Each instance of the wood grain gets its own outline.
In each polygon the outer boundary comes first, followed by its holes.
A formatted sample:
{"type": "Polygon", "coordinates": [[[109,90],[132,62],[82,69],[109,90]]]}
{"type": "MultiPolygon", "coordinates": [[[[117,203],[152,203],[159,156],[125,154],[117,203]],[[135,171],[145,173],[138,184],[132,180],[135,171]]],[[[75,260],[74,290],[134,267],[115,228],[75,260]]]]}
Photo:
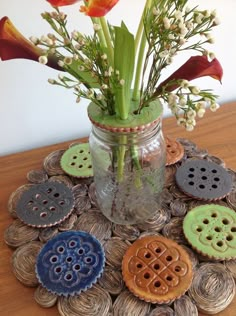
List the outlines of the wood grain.
{"type": "MultiPolygon", "coordinates": [[[[3,240],[3,233],[12,220],[7,211],[7,205],[10,194],[14,191],[21,185],[27,183],[26,175],[28,171],[42,168],[42,162],[44,157],[51,152],[57,149],[65,149],[72,141],[54,145],[12,155],[0,157],[0,230],[1,234],[0,245],[0,316],[26,316],[30,315],[37,316],[45,316],[58,315],[57,308],[44,309],[37,305],[33,298],[34,289],[25,287],[19,282],[16,279],[11,271],[11,261],[12,249],[6,246],[3,240]]],[[[182,128],[177,126],[174,117],[163,119],[163,128],[164,134],[174,138],[179,137],[184,137],[196,142],[199,147],[208,149],[209,153],[223,159],[229,168],[236,169],[236,103],[232,102],[223,106],[215,113],[208,111],[204,118],[198,121],[196,130],[192,132],[187,132],[182,128]]],[[[236,316],[236,297],[232,304],[224,311],[216,315],[219,316],[236,316]]],[[[202,316],[205,314],[198,314],[202,316]]]]}

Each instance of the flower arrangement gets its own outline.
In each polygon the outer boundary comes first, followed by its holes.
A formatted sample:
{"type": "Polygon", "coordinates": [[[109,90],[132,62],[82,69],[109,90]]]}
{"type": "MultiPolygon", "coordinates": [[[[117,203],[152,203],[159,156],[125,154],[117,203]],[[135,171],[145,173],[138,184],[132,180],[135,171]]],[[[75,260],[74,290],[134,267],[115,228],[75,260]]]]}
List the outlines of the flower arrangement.
{"type": "Polygon", "coordinates": [[[47,0],[53,7],[53,12],[43,12],[42,16],[51,26],[52,32],[39,38],[33,37],[28,40],[18,31],[8,17],[0,19],[0,56],[2,60],[17,58],[31,59],[61,71],[57,79],[49,79],[49,83],[72,89],[78,103],[82,97],[91,101],[88,107],[88,115],[94,126],[89,139],[98,204],[101,210],[111,221],[121,224],[134,224],[151,216],[157,209],[164,182],[165,158],[165,145],[161,130],[160,119],[162,112],[162,101],[166,102],[175,116],[178,124],[183,126],[190,132],[196,124],[196,118],[204,115],[207,104],[214,112],[218,107],[216,100],[217,96],[209,90],[203,90],[191,84],[190,80],[208,75],[221,81],[223,72],[220,64],[213,54],[204,48],[205,44],[214,42],[210,32],[219,22],[215,11],[201,10],[197,7],[188,8],[188,0],[146,0],[136,34],[132,34],[124,22],[117,26],[111,25],[104,17],[120,0],[86,0],[79,10],[91,18],[93,29],[92,35],[83,34],[78,30],[69,31],[67,25],[68,17],[59,9],[63,5],[77,5],[78,0],[47,0]],[[198,54],[192,56],[168,78],[162,79],[163,72],[173,61],[176,55],[188,51],[192,51],[198,54]]]}
{"type": "Polygon", "coordinates": [[[201,77],[206,76],[221,80],[223,72],[220,64],[212,52],[207,51],[204,47],[206,43],[213,43],[211,32],[214,27],[220,23],[215,11],[201,10],[197,7],[189,8],[187,0],[146,0],[140,21],[135,35],[131,34],[123,21],[120,26],[114,26],[108,23],[104,16],[112,9],[115,10],[115,6],[119,0],[86,0],[79,10],[90,17],[93,24],[93,35],[80,34],[79,30],[69,31],[67,27],[67,16],[58,8],[68,5],[77,5],[78,0],[47,0],[53,7],[53,12],[43,12],[42,16],[50,25],[53,32],[40,38],[32,37],[28,40],[17,30],[8,17],[0,19],[0,56],[3,61],[15,58],[24,58],[36,61],[62,71],[57,79],[49,79],[49,83],[65,87],[74,91],[78,103],[82,97],[89,100],[101,111],[101,117],[109,116],[111,125],[114,120],[129,121],[130,115],[139,115],[156,99],[166,102],[177,119],[177,123],[183,126],[189,131],[193,130],[196,123],[196,118],[204,115],[207,104],[213,112],[219,107],[216,102],[217,96],[209,90],[203,90],[191,84],[191,80],[201,77]],[[162,81],[163,70],[172,64],[176,55],[188,51],[192,51],[198,54],[191,57],[168,78],[162,81]]]}

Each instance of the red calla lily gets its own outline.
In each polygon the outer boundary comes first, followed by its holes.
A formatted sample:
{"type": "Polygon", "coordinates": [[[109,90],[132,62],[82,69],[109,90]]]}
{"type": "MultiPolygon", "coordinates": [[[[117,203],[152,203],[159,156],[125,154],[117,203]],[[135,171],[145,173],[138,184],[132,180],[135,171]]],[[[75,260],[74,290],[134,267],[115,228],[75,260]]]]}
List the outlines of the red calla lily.
{"type": "Polygon", "coordinates": [[[71,5],[76,3],[77,2],[81,0],[47,0],[51,5],[57,7],[71,5]]]}
{"type": "MultiPolygon", "coordinates": [[[[15,27],[8,17],[3,17],[0,21],[0,58],[3,60],[17,59],[21,58],[26,59],[37,61],[40,56],[43,55],[43,50],[35,45],[24,37],[15,27]]],[[[54,57],[49,57],[47,65],[53,68],[62,70],[58,65],[54,57]]]]}
{"type": "MultiPolygon", "coordinates": [[[[223,70],[221,64],[215,57],[212,61],[208,61],[207,56],[193,56],[170,76],[164,81],[159,85],[155,92],[155,95],[158,96],[165,85],[174,80],[179,80],[181,79],[190,81],[204,76],[209,76],[220,81],[221,81],[223,74],[223,70]]],[[[170,92],[174,90],[179,87],[177,84],[173,84],[166,87],[166,91],[170,92]]]]}

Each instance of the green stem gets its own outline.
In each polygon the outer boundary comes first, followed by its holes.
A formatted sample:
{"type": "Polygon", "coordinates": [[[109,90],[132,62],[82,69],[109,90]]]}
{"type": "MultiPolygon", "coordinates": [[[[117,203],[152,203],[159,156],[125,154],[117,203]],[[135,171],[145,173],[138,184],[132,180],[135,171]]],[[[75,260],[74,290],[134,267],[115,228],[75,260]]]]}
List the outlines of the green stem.
{"type": "Polygon", "coordinates": [[[117,164],[118,162],[117,169],[117,180],[119,183],[123,181],[124,173],[124,164],[126,147],[127,141],[127,136],[125,135],[123,135],[119,137],[118,157],[116,158],[118,159],[117,164]]]}
{"type": "Polygon", "coordinates": [[[145,9],[142,14],[142,16],[139,23],[137,31],[135,37],[135,54],[136,54],[140,41],[140,40],[143,30],[144,27],[143,22],[144,15],[145,9]]]}
{"type": "Polygon", "coordinates": [[[97,31],[98,35],[101,45],[101,46],[106,47],[107,47],[106,41],[102,28],[102,26],[99,19],[97,18],[95,18],[91,17],[92,22],[95,24],[97,24],[101,26],[101,29],[97,31]]]}
{"type": "Polygon", "coordinates": [[[133,93],[132,98],[134,101],[138,100],[139,96],[139,92],[140,86],[141,77],[143,62],[144,55],[146,44],[146,35],[144,30],[142,36],[142,37],[139,50],[138,58],[137,62],[135,78],[134,85],[133,93]]]}
{"type": "Polygon", "coordinates": [[[147,40],[146,37],[143,21],[146,10],[150,8],[153,0],[146,0],[146,2],[142,15],[138,28],[135,39],[135,53],[138,49],[138,46],[140,41],[141,33],[142,35],[142,36],[138,54],[138,58],[137,62],[136,71],[135,77],[133,94],[132,99],[134,100],[138,100],[139,96],[139,92],[141,77],[142,68],[144,55],[147,40]]]}
{"type": "Polygon", "coordinates": [[[138,156],[138,153],[137,146],[133,145],[131,147],[131,154],[133,162],[137,171],[136,170],[135,183],[136,188],[140,188],[142,187],[141,174],[141,168],[138,156]]]}
{"type": "Polygon", "coordinates": [[[125,92],[123,88],[122,88],[117,91],[115,96],[116,100],[117,107],[119,114],[120,119],[125,120],[128,118],[129,113],[127,105],[127,101],[125,97],[125,92]]]}
{"type": "Polygon", "coordinates": [[[111,39],[109,30],[107,24],[106,19],[103,17],[102,17],[98,19],[100,22],[102,29],[106,42],[108,50],[108,59],[110,63],[111,66],[114,67],[114,51],[111,39]]]}

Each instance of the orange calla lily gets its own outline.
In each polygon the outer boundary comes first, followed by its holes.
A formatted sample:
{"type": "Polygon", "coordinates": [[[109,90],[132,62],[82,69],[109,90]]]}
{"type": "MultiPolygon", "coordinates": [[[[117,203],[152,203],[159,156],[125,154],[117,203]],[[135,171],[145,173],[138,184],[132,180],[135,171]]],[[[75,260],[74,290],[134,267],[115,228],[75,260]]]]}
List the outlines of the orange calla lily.
{"type": "Polygon", "coordinates": [[[80,11],[85,13],[87,15],[93,17],[101,17],[105,15],[116,5],[119,0],[87,0],[88,4],[87,6],[82,6],[80,7],[80,11]]]}
{"type": "MultiPolygon", "coordinates": [[[[40,56],[43,55],[43,50],[35,45],[24,37],[16,28],[13,24],[8,17],[3,17],[0,21],[0,58],[3,60],[17,59],[19,58],[32,60],[37,61],[40,56]]],[[[56,58],[50,57],[49,56],[47,65],[53,68],[58,69],[62,69],[58,66],[56,58]]]]}
{"type": "MultiPolygon", "coordinates": [[[[80,12],[82,12],[91,17],[101,17],[106,15],[115,5],[119,0],[84,0],[88,3],[84,7],[83,4],[80,8],[80,12]]],[[[81,1],[79,0],[47,0],[50,4],[56,7],[65,6],[75,4],[75,3],[81,1]]]]}
{"type": "MultiPolygon", "coordinates": [[[[181,79],[190,81],[204,76],[209,76],[220,81],[221,81],[223,74],[223,70],[221,64],[215,57],[212,61],[208,61],[207,56],[191,56],[189,60],[164,81],[159,85],[155,92],[155,96],[159,95],[163,87],[173,80],[179,80],[181,79]]],[[[178,88],[177,84],[166,86],[166,90],[170,92],[178,88]]]]}

